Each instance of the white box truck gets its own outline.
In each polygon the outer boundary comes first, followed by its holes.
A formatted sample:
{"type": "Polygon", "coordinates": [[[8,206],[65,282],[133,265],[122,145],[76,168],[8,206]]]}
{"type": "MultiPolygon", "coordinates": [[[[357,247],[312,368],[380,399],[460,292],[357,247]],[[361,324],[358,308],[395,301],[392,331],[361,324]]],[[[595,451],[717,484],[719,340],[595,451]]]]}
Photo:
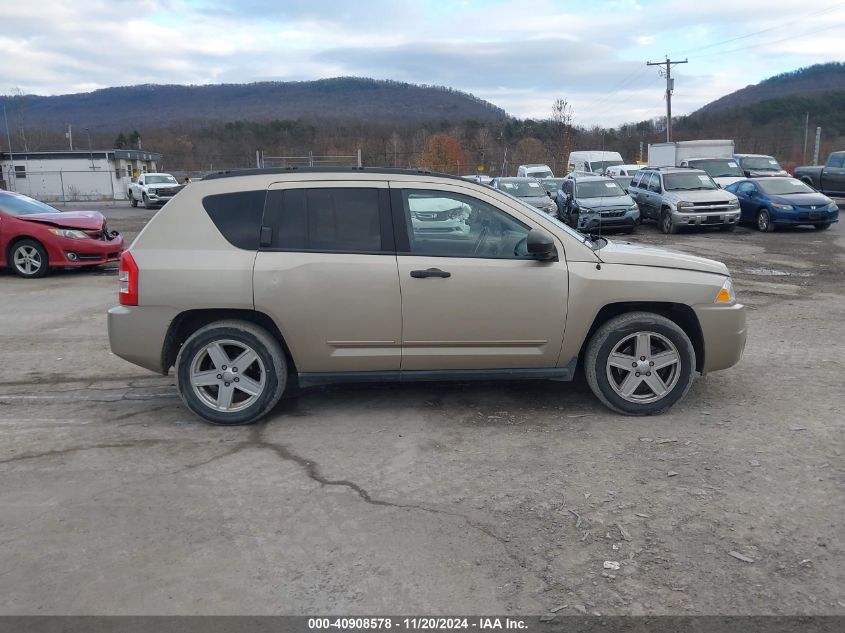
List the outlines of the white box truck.
{"type": "Polygon", "coordinates": [[[705,170],[719,186],[724,187],[745,177],[737,162],[733,159],[734,149],[734,142],[730,140],[695,140],[648,144],[648,166],[653,167],[687,167],[705,170]]]}

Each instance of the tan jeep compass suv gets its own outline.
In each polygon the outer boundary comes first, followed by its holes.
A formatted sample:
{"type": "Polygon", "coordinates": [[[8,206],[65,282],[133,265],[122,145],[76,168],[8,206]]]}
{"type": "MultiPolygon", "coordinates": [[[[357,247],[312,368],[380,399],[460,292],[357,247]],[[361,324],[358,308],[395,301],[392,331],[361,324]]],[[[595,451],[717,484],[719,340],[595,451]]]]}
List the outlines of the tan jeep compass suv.
{"type": "Polygon", "coordinates": [[[239,424],[255,421],[272,410],[286,389],[345,381],[515,379],[536,378],[569,381],[580,364],[597,398],[614,411],[636,415],[662,413],[686,394],[695,374],[731,367],[740,359],[746,339],[744,307],[736,303],[728,270],[722,263],[674,252],[588,238],[507,193],[454,177],[417,171],[380,169],[249,170],[214,174],[185,189],[150,221],[121,260],[119,305],[109,311],[109,336],[114,353],[142,367],[166,374],[174,365],[179,393],[187,407],[215,424],[239,424]]]}

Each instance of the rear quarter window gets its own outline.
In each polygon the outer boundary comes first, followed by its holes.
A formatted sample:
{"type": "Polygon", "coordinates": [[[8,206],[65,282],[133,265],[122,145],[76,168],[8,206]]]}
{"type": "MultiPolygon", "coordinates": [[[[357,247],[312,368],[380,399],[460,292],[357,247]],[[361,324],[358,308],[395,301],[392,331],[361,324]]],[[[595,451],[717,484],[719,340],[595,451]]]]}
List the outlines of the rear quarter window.
{"type": "Polygon", "coordinates": [[[259,245],[260,227],[263,213],[266,194],[266,190],[255,190],[211,195],[204,197],[202,202],[205,210],[216,227],[228,242],[238,248],[249,250],[257,250],[259,245]]]}

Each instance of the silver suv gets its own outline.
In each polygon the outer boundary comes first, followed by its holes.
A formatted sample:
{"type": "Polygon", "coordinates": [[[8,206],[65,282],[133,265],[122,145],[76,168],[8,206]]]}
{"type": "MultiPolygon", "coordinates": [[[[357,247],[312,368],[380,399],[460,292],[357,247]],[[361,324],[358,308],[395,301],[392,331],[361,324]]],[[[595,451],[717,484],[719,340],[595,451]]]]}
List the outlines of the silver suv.
{"type": "Polygon", "coordinates": [[[730,367],[740,359],[746,339],[745,308],[736,302],[727,267],[713,260],[585,237],[544,212],[501,191],[454,177],[406,170],[301,170],[254,170],[214,174],[186,188],[148,223],[120,262],[120,305],[108,311],[109,336],[113,352],[133,363],[164,374],[173,366],[181,399],[193,411],[215,424],[251,423],[269,412],[287,389],[347,381],[517,379],[536,378],[569,381],[580,365],[599,400],[615,411],[636,415],[660,413],[685,396],[696,374],[730,367]],[[422,212],[439,214],[435,219],[418,217],[422,212]]]}
{"type": "Polygon", "coordinates": [[[739,221],[740,209],[738,198],[732,193],[722,190],[704,170],[685,168],[661,167],[643,169],[637,172],[628,188],[628,192],[637,204],[643,218],[655,219],[664,233],[677,233],[681,227],[694,226],[713,226],[725,231],[733,231],[739,221]]]}

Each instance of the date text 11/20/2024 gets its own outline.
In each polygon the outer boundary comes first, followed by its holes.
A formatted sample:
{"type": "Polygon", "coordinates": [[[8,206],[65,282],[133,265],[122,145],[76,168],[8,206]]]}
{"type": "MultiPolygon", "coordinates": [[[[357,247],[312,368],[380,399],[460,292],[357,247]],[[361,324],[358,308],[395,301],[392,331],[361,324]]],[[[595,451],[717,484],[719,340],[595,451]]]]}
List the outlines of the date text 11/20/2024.
{"type": "Polygon", "coordinates": [[[401,618],[379,617],[353,617],[345,618],[308,618],[308,630],[389,630],[393,629],[405,630],[523,630],[527,628],[526,622],[521,618],[499,617],[478,617],[474,618],[462,617],[405,617],[401,618]]]}

